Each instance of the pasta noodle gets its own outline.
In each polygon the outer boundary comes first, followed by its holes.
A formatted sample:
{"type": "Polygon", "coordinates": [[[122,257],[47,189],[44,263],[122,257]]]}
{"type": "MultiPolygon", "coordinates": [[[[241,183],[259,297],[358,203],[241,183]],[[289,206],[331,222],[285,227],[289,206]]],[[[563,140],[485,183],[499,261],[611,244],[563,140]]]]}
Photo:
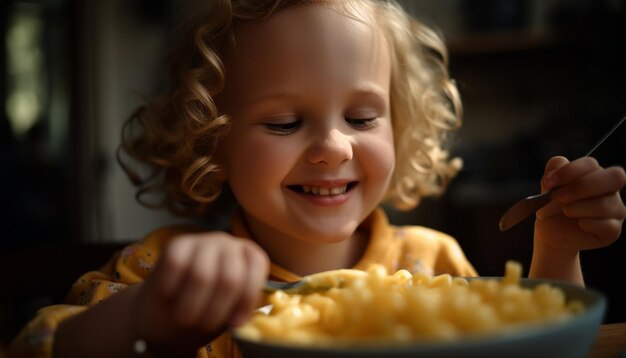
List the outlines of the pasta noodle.
{"type": "Polygon", "coordinates": [[[268,313],[257,313],[236,332],[239,336],[248,340],[277,342],[304,345],[330,345],[396,342],[449,341],[472,336],[495,334],[533,325],[561,321],[584,310],[582,303],[577,301],[567,302],[563,291],[546,283],[540,284],[532,289],[520,286],[521,264],[509,260],[505,267],[505,275],[501,280],[489,279],[479,279],[469,280],[444,274],[433,277],[421,273],[411,274],[405,270],[400,270],[390,276],[382,266],[374,266],[366,272],[351,270],[330,271],[316,278],[334,287],[325,291],[300,294],[288,294],[282,291],[275,292],[268,297],[273,309],[268,313]]]}

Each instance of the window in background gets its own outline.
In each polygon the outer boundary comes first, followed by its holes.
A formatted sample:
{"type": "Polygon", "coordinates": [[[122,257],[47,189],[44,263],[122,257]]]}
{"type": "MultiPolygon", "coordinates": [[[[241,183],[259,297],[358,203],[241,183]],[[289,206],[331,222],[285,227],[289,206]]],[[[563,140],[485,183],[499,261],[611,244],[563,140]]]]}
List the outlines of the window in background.
{"type": "Polygon", "coordinates": [[[3,173],[0,184],[0,196],[2,200],[2,216],[0,248],[6,250],[23,247],[36,243],[53,242],[70,239],[72,235],[68,223],[68,188],[69,148],[68,144],[69,128],[69,89],[70,85],[68,49],[70,44],[67,28],[67,16],[62,16],[64,1],[10,1],[2,5],[1,27],[2,45],[1,99],[2,111],[0,119],[3,132],[0,141],[0,154],[3,164],[3,173]]]}

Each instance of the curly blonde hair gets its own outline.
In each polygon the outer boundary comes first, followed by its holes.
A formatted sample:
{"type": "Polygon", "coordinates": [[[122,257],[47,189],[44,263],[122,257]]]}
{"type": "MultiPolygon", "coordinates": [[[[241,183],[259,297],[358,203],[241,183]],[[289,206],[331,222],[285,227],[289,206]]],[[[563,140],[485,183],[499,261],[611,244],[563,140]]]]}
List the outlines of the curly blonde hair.
{"type": "Polygon", "coordinates": [[[147,206],[165,206],[175,214],[196,217],[207,215],[224,188],[222,171],[215,159],[215,152],[221,139],[227,134],[230,119],[217,106],[216,99],[223,89],[227,76],[222,59],[232,53],[235,45],[234,28],[238,22],[264,18],[287,6],[312,2],[337,7],[348,15],[353,11],[366,12],[380,28],[391,47],[392,70],[390,94],[391,113],[395,144],[396,166],[385,199],[398,209],[410,209],[416,207],[422,197],[442,193],[461,167],[461,159],[450,158],[446,149],[449,133],[460,126],[462,108],[458,92],[448,73],[448,54],[441,36],[405,13],[401,6],[393,1],[359,0],[217,0],[208,5],[204,3],[193,11],[195,18],[189,20],[178,49],[174,53],[170,75],[170,89],[168,93],[134,112],[125,123],[122,132],[122,142],[118,154],[119,162],[133,183],[138,186],[137,199],[147,206]],[[131,168],[130,158],[151,168],[151,173],[143,177],[131,168]],[[162,195],[157,203],[150,204],[144,199],[151,193],[158,193],[162,195]]]}

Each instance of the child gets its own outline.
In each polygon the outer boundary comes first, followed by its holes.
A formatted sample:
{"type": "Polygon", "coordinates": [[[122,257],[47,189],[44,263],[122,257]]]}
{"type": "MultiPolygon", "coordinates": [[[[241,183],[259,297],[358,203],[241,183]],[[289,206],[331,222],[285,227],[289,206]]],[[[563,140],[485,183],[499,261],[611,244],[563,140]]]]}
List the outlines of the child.
{"type": "MultiPolygon", "coordinates": [[[[453,238],[423,227],[392,227],[378,207],[384,199],[401,208],[414,207],[422,196],[441,193],[460,167],[459,159],[449,159],[443,146],[449,131],[459,126],[461,109],[457,92],[446,71],[447,55],[440,39],[430,30],[409,18],[395,4],[368,0],[344,1],[237,1],[215,2],[210,9],[197,13],[200,19],[179,51],[169,95],[137,112],[128,124],[123,148],[128,155],[150,165],[156,172],[145,182],[129,170],[143,192],[163,191],[165,204],[175,212],[205,219],[220,209],[212,206],[218,196],[233,196],[238,204],[229,232],[208,232],[192,227],[160,228],[142,241],[125,249],[100,271],[86,274],[74,285],[67,299],[69,305],[46,307],[13,344],[16,351],[30,343],[31,352],[61,356],[131,356],[145,348],[164,355],[230,357],[239,354],[224,329],[241,324],[258,304],[266,277],[292,281],[306,274],[340,268],[366,269],[372,263],[382,264],[390,271],[401,269],[475,277],[476,273],[453,238]],[[131,132],[139,122],[141,132],[131,132]]],[[[529,276],[558,279],[583,284],[578,255],[580,250],[606,246],[618,238],[626,211],[618,192],[626,182],[622,168],[603,168],[591,157],[572,161],[557,156],[547,163],[541,190],[559,187],[554,202],[537,212],[534,254],[529,276]]]]}

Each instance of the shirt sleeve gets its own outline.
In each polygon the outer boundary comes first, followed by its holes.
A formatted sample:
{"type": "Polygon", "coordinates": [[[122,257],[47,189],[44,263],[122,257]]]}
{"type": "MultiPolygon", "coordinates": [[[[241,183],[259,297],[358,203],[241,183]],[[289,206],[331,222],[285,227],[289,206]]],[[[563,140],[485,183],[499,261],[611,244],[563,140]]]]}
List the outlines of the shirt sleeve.
{"type": "Polygon", "coordinates": [[[449,236],[442,234],[442,240],[439,252],[438,251],[437,262],[435,269],[435,273],[448,273],[454,276],[467,277],[477,277],[478,273],[465,255],[465,254],[456,240],[449,236]]]}
{"type": "Polygon", "coordinates": [[[65,304],[45,307],[39,310],[36,316],[27,324],[9,346],[9,356],[22,357],[52,357],[52,352],[54,335],[59,324],[65,319],[82,312],[90,306],[95,304],[131,285],[145,280],[154,268],[162,250],[166,243],[177,234],[199,230],[183,226],[158,229],[149,235],[141,241],[130,245],[114,255],[105,265],[98,270],[85,273],[73,284],[65,300],[65,304]]]}
{"type": "Polygon", "coordinates": [[[431,275],[449,274],[453,276],[472,277],[478,276],[476,271],[465,255],[457,241],[452,237],[439,231],[424,227],[418,226],[408,226],[397,229],[395,235],[403,244],[399,267],[409,270],[411,273],[422,272],[431,275]]]}

